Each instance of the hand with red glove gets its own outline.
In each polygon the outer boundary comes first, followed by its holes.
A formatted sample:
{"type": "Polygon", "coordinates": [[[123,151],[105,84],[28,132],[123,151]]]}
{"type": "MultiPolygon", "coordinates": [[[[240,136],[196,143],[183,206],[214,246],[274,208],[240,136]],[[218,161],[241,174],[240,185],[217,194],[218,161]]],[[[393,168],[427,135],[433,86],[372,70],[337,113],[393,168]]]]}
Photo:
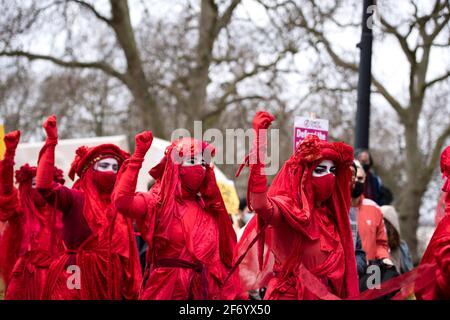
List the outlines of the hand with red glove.
{"type": "Polygon", "coordinates": [[[36,177],[36,185],[38,189],[50,189],[52,185],[53,181],[53,177],[55,161],[55,150],[58,139],[57,123],[55,115],[52,115],[47,118],[43,124],[44,129],[47,137],[44,145],[40,151],[38,159],[38,167],[36,177]]]}
{"type": "Polygon", "coordinates": [[[135,149],[134,156],[137,158],[143,159],[150,148],[153,140],[153,136],[151,131],[143,131],[135,136],[135,149]]]}
{"type": "Polygon", "coordinates": [[[275,119],[275,117],[269,113],[264,111],[261,111],[256,113],[252,123],[255,135],[254,146],[251,152],[250,157],[250,164],[264,164],[264,156],[266,151],[267,145],[267,130],[275,119]],[[258,157],[256,159],[252,158],[256,156],[258,157]]]}
{"type": "Polygon", "coordinates": [[[269,113],[264,111],[256,112],[252,125],[256,136],[253,149],[250,155],[250,162],[249,191],[253,193],[264,193],[267,189],[267,178],[264,172],[265,162],[265,156],[267,145],[267,130],[275,119],[275,117],[269,113]]]}
{"type": "Polygon", "coordinates": [[[261,129],[268,129],[273,121],[275,120],[275,117],[271,114],[265,111],[260,111],[255,114],[252,124],[254,130],[257,131],[261,129]]]}
{"type": "Polygon", "coordinates": [[[6,148],[5,157],[6,158],[14,159],[15,153],[20,140],[20,131],[16,130],[5,135],[4,140],[6,148]]]}
{"type": "Polygon", "coordinates": [[[6,150],[4,158],[0,163],[0,195],[8,195],[12,193],[14,188],[14,159],[16,150],[19,143],[20,137],[20,131],[16,130],[5,135],[4,139],[6,150]]]}
{"type": "Polygon", "coordinates": [[[48,117],[44,123],[43,126],[46,132],[47,138],[49,140],[56,141],[58,138],[57,124],[56,117],[55,115],[52,115],[48,117]]]}

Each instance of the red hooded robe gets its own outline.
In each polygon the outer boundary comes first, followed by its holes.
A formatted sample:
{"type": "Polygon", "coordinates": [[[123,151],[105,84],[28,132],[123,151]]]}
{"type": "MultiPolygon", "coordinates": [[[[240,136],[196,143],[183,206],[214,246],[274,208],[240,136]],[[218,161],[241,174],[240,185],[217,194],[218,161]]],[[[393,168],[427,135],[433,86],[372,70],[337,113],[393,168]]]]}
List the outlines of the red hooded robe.
{"type": "Polygon", "coordinates": [[[72,164],[69,176],[73,180],[76,174],[80,177],[71,189],[58,184],[53,184],[50,188],[46,176],[47,169],[54,161],[54,150],[56,143],[48,140],[41,152],[38,170],[37,186],[49,203],[54,203],[63,214],[63,237],[66,251],[52,264],[43,295],[43,299],[66,300],[108,300],[137,299],[141,278],[141,272],[134,232],[131,220],[119,215],[112,205],[111,200],[111,195],[100,193],[94,183],[94,175],[93,164],[101,159],[113,157],[120,164],[130,155],[115,145],[105,144],[90,148],[84,147],[78,148],[75,159],[72,164]]]}
{"type": "Polygon", "coordinates": [[[358,283],[352,235],[349,221],[351,166],[353,159],[353,148],[343,143],[330,143],[321,141],[315,136],[308,136],[282,168],[273,181],[268,191],[267,195],[249,192],[248,198],[250,206],[269,209],[269,215],[278,216],[277,220],[266,221],[257,215],[248,224],[238,244],[235,261],[240,266],[240,276],[244,289],[249,290],[267,287],[265,299],[327,299],[328,294],[314,287],[314,281],[310,281],[304,275],[308,273],[314,275],[331,293],[340,298],[346,298],[358,295],[358,283]],[[315,209],[312,182],[312,172],[321,160],[333,160],[336,167],[335,187],[330,199],[319,209],[315,209]],[[261,207],[260,202],[268,202],[261,207]],[[257,241],[257,246],[251,246],[257,241]]]}
{"type": "MultiPolygon", "coordinates": [[[[19,190],[13,188],[11,194],[0,193],[0,220],[8,222],[0,243],[0,273],[5,280],[6,286],[5,300],[35,300],[40,299],[47,276],[50,264],[58,257],[62,250],[61,227],[62,229],[61,214],[51,206],[47,204],[37,191],[32,189],[32,180],[36,175],[36,168],[25,164],[16,173],[16,180],[19,185],[19,190]]],[[[61,170],[54,168],[54,175],[50,176],[56,181],[64,183],[61,170]]],[[[10,176],[5,170],[12,171],[12,163],[7,163],[5,159],[1,165],[3,174],[10,176]]]]}
{"type": "MultiPolygon", "coordinates": [[[[212,146],[194,139],[184,139],[173,142],[167,149],[162,161],[149,172],[156,179],[156,183],[148,193],[129,193],[135,191],[137,175],[143,160],[133,156],[124,163],[119,176],[120,180],[114,197],[116,205],[122,213],[132,215],[139,211],[137,224],[141,234],[148,244],[147,263],[143,288],[140,298],[144,300],[234,299],[239,291],[239,280],[236,275],[224,283],[231,265],[234,246],[236,242],[236,236],[216,183],[213,172],[211,171],[213,180],[203,180],[203,190],[207,188],[217,190],[213,198],[205,199],[202,194],[189,192],[182,188],[179,171],[182,163],[174,158],[190,155],[204,154],[207,148],[209,156],[213,154],[212,146]]],[[[210,166],[206,170],[213,170],[210,166]]]]}

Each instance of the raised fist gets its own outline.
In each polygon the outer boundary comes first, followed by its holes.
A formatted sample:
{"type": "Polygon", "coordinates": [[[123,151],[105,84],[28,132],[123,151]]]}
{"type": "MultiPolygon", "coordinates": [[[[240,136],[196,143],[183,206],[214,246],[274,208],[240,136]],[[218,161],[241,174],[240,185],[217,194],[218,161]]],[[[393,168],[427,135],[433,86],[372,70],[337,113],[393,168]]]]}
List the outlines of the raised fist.
{"type": "Polygon", "coordinates": [[[264,111],[261,111],[257,112],[253,120],[252,124],[254,129],[257,130],[263,129],[267,129],[275,119],[275,117],[269,113],[264,111]]]}
{"type": "Polygon", "coordinates": [[[14,154],[20,139],[20,131],[18,130],[14,131],[13,131],[5,135],[4,140],[6,148],[7,151],[13,154],[14,154]]]}
{"type": "Polygon", "coordinates": [[[46,132],[48,138],[56,140],[58,137],[57,127],[56,120],[56,116],[54,115],[52,115],[48,117],[44,123],[43,126],[46,132]]]}
{"type": "Polygon", "coordinates": [[[135,136],[135,141],[136,145],[135,154],[141,157],[144,157],[146,153],[149,149],[151,146],[153,140],[153,136],[151,131],[145,131],[140,133],[135,136]]]}

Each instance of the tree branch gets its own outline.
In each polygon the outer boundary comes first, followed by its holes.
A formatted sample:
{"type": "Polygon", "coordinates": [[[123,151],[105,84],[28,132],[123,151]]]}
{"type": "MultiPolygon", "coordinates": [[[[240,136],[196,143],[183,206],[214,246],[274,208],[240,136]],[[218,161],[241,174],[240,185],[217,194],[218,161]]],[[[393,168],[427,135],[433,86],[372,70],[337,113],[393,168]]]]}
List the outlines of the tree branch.
{"type": "Polygon", "coordinates": [[[222,29],[228,25],[230,21],[235,9],[240,4],[241,0],[232,0],[232,1],[221,17],[219,18],[216,30],[215,29],[216,36],[218,35],[221,30],[222,29]]]}
{"type": "Polygon", "coordinates": [[[411,65],[417,64],[416,63],[415,56],[414,52],[410,49],[408,44],[407,41],[407,37],[401,35],[398,30],[397,28],[390,24],[385,20],[383,16],[380,15],[380,20],[381,24],[385,27],[386,31],[387,32],[395,36],[398,41],[399,42],[404,53],[408,59],[411,65]]]}
{"type": "Polygon", "coordinates": [[[389,103],[397,113],[400,119],[404,119],[406,115],[406,110],[397,99],[392,96],[384,86],[381,82],[379,82],[372,74],[372,82],[379,92],[389,103]]]}
{"type": "Polygon", "coordinates": [[[102,15],[96,10],[94,6],[84,1],[78,0],[70,0],[68,1],[76,3],[85,8],[94,14],[98,19],[103,21],[107,24],[109,25],[111,24],[111,20],[102,15]]]}
{"type": "Polygon", "coordinates": [[[0,56],[15,57],[22,57],[26,58],[31,61],[34,60],[42,60],[51,62],[59,66],[70,68],[88,68],[100,70],[107,74],[112,76],[116,78],[125,83],[126,83],[125,75],[117,71],[109,65],[103,62],[89,62],[71,61],[67,61],[54,57],[46,55],[36,54],[31,53],[23,51],[15,50],[17,51],[6,51],[0,52],[0,56]]]}
{"type": "Polygon", "coordinates": [[[450,77],[450,71],[448,71],[445,74],[430,81],[425,84],[424,89],[424,90],[429,87],[430,87],[437,83],[445,80],[450,77]]]}
{"type": "Polygon", "coordinates": [[[201,117],[203,121],[211,117],[212,116],[217,115],[224,111],[231,102],[227,102],[228,97],[234,93],[236,94],[237,86],[240,82],[246,79],[256,75],[261,72],[268,70],[273,67],[277,65],[278,63],[284,56],[288,52],[284,51],[272,62],[268,64],[264,65],[256,65],[251,71],[242,73],[241,75],[236,77],[231,83],[229,83],[228,87],[224,94],[218,99],[217,106],[214,110],[208,112],[201,117]]]}

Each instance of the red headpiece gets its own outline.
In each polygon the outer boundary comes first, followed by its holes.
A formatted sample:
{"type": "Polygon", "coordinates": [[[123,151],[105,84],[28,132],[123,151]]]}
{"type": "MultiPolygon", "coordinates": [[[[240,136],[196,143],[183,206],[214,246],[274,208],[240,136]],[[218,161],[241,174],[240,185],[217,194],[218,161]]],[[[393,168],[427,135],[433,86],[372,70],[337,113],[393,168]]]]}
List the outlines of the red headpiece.
{"type": "Polygon", "coordinates": [[[204,141],[200,141],[196,139],[190,138],[184,138],[177,140],[173,141],[171,145],[166,148],[163,159],[154,167],[148,173],[156,180],[161,179],[165,169],[167,162],[167,158],[170,157],[173,163],[179,163],[185,154],[186,155],[194,156],[197,155],[202,154],[204,159],[207,163],[210,163],[213,156],[215,156],[215,148],[211,145],[204,141]]]}
{"type": "MultiPolygon", "coordinates": [[[[15,171],[16,182],[20,185],[27,182],[31,182],[32,178],[36,177],[37,170],[37,166],[31,166],[27,163],[20,167],[20,169],[15,171]]],[[[63,172],[62,170],[56,167],[55,166],[54,177],[54,181],[64,185],[65,182],[63,172]]]]}
{"type": "Polygon", "coordinates": [[[77,149],[75,158],[71,165],[69,173],[69,177],[74,181],[76,173],[80,178],[86,170],[92,165],[96,162],[102,159],[112,157],[116,159],[119,163],[119,165],[131,155],[117,146],[113,144],[103,144],[95,147],[90,147],[82,146],[77,149]]]}

